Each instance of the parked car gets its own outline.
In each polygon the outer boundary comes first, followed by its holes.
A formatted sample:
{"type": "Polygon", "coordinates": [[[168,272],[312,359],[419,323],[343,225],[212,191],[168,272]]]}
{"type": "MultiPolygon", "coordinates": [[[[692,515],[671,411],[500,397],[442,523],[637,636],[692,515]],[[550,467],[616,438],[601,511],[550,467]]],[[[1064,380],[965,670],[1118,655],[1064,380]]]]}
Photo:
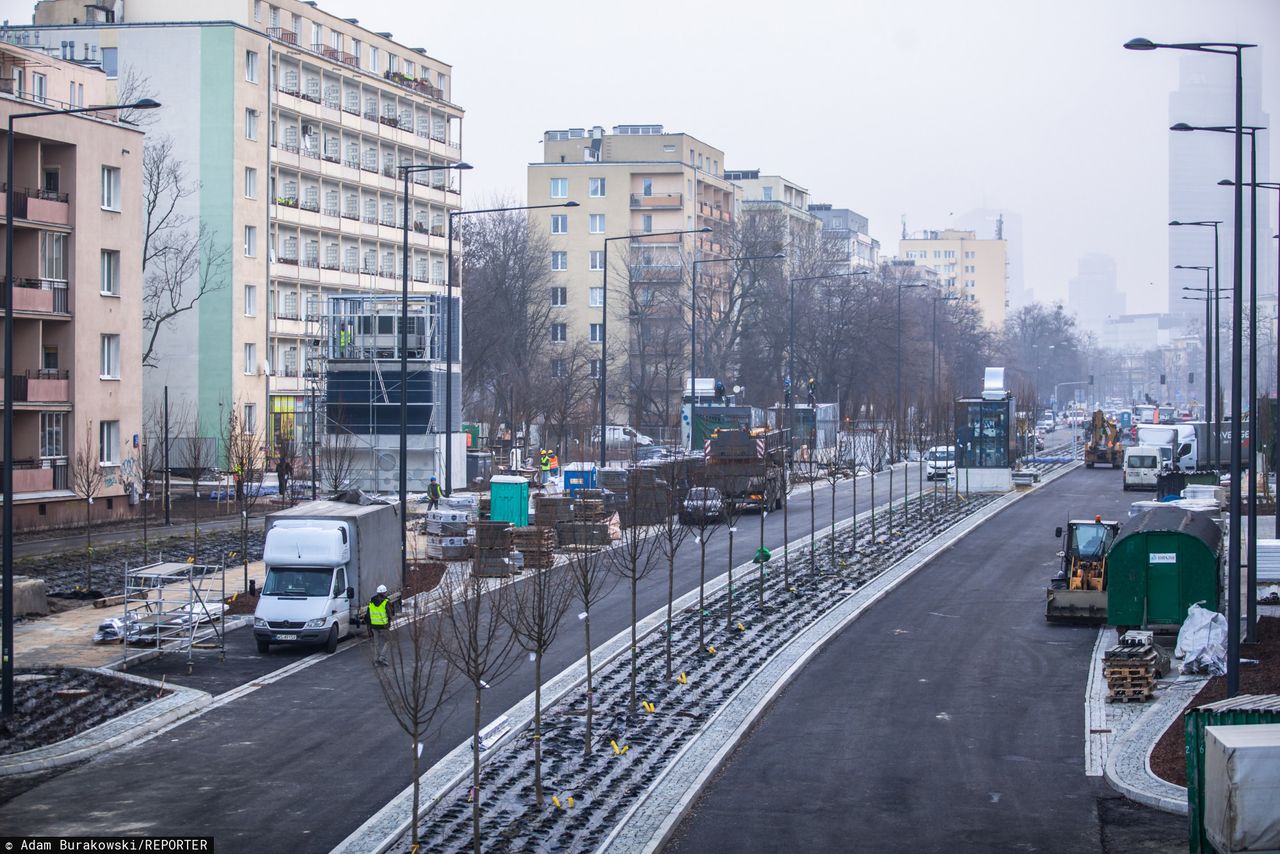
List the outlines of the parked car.
{"type": "Polygon", "coordinates": [[[690,489],[679,514],[680,521],[685,524],[691,524],[695,522],[708,522],[721,520],[724,516],[724,499],[719,489],[712,487],[695,487],[690,489]]]}
{"type": "Polygon", "coordinates": [[[925,456],[926,464],[926,479],[931,481],[939,479],[945,479],[954,471],[955,461],[955,446],[936,446],[929,449],[925,456]]]}

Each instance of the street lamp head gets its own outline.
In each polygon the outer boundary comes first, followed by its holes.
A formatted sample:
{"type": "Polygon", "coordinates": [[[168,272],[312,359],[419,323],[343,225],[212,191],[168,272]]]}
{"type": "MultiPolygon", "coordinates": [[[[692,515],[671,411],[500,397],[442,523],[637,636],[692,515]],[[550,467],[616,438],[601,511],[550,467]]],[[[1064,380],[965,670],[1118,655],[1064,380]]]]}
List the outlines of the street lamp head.
{"type": "Polygon", "coordinates": [[[697,229],[696,233],[710,233],[714,230],[709,226],[704,226],[698,229],[697,229]]]}
{"type": "Polygon", "coordinates": [[[1177,220],[1173,220],[1175,221],[1171,221],[1167,224],[1170,226],[1179,226],[1183,225],[1183,223],[1177,220]]]}
{"type": "Polygon", "coordinates": [[[779,252],[770,257],[774,259],[780,259],[778,260],[784,259],[787,257],[785,252],[779,252]]]}
{"type": "Polygon", "coordinates": [[[1234,181],[1225,178],[1216,183],[1220,186],[1235,186],[1234,181]]]}
{"type": "Polygon", "coordinates": [[[474,168],[471,164],[461,161],[453,165],[452,168],[458,170],[470,170],[474,168]]]}
{"type": "Polygon", "coordinates": [[[124,105],[125,108],[144,110],[156,109],[162,106],[158,101],[150,98],[144,98],[132,104],[124,105]]]}
{"type": "Polygon", "coordinates": [[[1196,130],[1196,128],[1184,122],[1178,122],[1170,127],[1170,131],[1181,132],[1188,132],[1196,130]]]}
{"type": "Polygon", "coordinates": [[[1157,45],[1149,39],[1139,37],[1130,40],[1124,44],[1124,48],[1130,50],[1148,51],[1157,49],[1157,45]]]}

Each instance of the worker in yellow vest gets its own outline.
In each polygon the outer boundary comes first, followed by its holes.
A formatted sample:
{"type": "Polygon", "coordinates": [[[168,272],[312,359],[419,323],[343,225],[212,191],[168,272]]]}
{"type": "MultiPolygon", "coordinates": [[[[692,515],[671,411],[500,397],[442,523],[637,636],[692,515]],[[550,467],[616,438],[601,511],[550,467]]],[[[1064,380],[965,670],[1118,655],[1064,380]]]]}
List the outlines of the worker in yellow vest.
{"type": "Polygon", "coordinates": [[[547,449],[540,449],[540,460],[541,482],[545,484],[548,482],[550,476],[552,452],[547,449]]]}
{"type": "Polygon", "coordinates": [[[390,623],[390,615],[391,603],[386,594],[388,588],[384,585],[379,585],[368,606],[368,617],[369,635],[374,643],[374,665],[389,666],[386,656],[390,623]]]}

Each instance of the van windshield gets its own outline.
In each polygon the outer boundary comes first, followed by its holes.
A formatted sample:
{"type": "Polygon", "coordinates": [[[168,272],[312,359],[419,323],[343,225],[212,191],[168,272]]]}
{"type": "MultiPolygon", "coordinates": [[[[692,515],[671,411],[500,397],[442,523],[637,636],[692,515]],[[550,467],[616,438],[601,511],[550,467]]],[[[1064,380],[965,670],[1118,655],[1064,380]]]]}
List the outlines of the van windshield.
{"type": "Polygon", "coordinates": [[[1129,457],[1128,463],[1130,468],[1156,468],[1157,463],[1155,455],[1137,455],[1129,457]]]}
{"type": "Polygon", "coordinates": [[[953,452],[949,449],[945,449],[943,450],[933,450],[929,451],[926,458],[930,461],[951,461],[953,458],[953,452]]]}
{"type": "Polygon", "coordinates": [[[329,596],[333,569],[321,567],[299,567],[277,568],[268,568],[262,591],[262,595],[291,596],[329,596]]]}

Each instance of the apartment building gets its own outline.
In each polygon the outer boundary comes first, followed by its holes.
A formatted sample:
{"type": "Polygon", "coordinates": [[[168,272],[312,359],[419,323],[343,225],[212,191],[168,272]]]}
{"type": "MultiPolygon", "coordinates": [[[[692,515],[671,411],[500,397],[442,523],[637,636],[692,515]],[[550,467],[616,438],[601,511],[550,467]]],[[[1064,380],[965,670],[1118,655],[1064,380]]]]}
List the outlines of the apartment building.
{"type": "MultiPolygon", "coordinates": [[[[688,304],[689,264],[696,259],[728,257],[727,236],[735,217],[736,189],[723,172],[724,152],[688,134],[668,131],[655,124],[556,130],[544,133],[544,159],[528,166],[528,203],[534,205],[576,200],[578,208],[530,211],[532,227],[548,236],[553,316],[550,332],[552,342],[567,355],[553,357],[551,369],[558,372],[577,341],[599,348],[606,328],[602,325],[606,282],[608,289],[609,399],[612,419],[658,434],[675,427],[687,369],[671,348],[684,348],[684,311],[688,304]],[[711,232],[676,236],[655,233],[705,228],[711,232]],[[605,276],[607,238],[609,272],[605,276]]],[[[712,293],[725,265],[713,265],[699,269],[699,292],[712,293]]],[[[598,348],[592,354],[591,374],[599,375],[598,348]]]]}
{"type": "MultiPolygon", "coordinates": [[[[239,406],[244,425],[307,447],[312,400],[323,401],[326,360],[321,328],[331,296],[400,294],[405,219],[402,165],[448,167],[459,162],[463,110],[451,101],[452,67],[393,38],[299,0],[224,0],[177,4],[164,0],[122,0],[109,9],[75,0],[46,0],[37,4],[34,26],[10,29],[13,36],[52,52],[70,49],[77,61],[99,66],[116,86],[141,81],[148,92],[170,107],[147,131],[170,139],[192,189],[179,203],[179,212],[212,239],[201,273],[212,272],[217,284],[163,331],[147,379],[147,397],[154,400],[167,385],[171,399],[197,409],[203,434],[215,436],[221,407],[239,406]]],[[[453,171],[413,171],[408,202],[410,292],[429,298],[444,317],[447,215],[460,207],[460,180],[453,171]]],[[[448,381],[444,361],[431,363],[431,382],[420,384],[432,411],[426,433],[411,438],[417,452],[409,475],[415,484],[443,471],[446,382],[453,383],[455,483],[465,478],[458,359],[448,381]]],[[[371,395],[399,385],[399,377],[383,375],[371,395]]],[[[349,427],[321,422],[319,437],[349,427]]]]}
{"type": "MultiPolygon", "coordinates": [[[[76,458],[102,476],[92,510],[94,522],[130,515],[142,414],[141,327],[142,175],[143,133],[118,122],[115,111],[16,119],[13,144],[13,223],[13,296],[11,306],[0,289],[0,311],[12,312],[14,371],[5,380],[13,385],[15,527],[19,530],[64,525],[85,520],[85,499],[77,495],[76,458]]],[[[43,52],[0,43],[0,126],[12,115],[109,103],[104,73],[46,56],[43,52]]],[[[8,203],[0,192],[0,207],[8,203]]]]}
{"type": "Polygon", "coordinates": [[[827,203],[809,204],[808,209],[821,223],[824,250],[828,253],[826,257],[839,261],[836,272],[850,272],[863,269],[873,271],[878,267],[880,243],[869,235],[869,218],[847,208],[836,208],[827,203]]]}
{"type": "Polygon", "coordinates": [[[941,286],[960,298],[977,304],[987,325],[999,329],[1005,321],[1007,303],[1006,282],[1007,242],[1002,239],[978,239],[974,231],[950,230],[926,231],[900,239],[899,255],[906,260],[915,260],[919,265],[931,267],[937,272],[941,286]]]}
{"type": "Polygon", "coordinates": [[[786,229],[786,240],[789,245],[797,234],[815,229],[819,223],[819,219],[809,211],[809,191],[782,176],[763,174],[758,170],[733,170],[726,172],[726,178],[737,186],[741,213],[745,216],[754,214],[761,215],[772,213],[781,216],[786,229]]]}

